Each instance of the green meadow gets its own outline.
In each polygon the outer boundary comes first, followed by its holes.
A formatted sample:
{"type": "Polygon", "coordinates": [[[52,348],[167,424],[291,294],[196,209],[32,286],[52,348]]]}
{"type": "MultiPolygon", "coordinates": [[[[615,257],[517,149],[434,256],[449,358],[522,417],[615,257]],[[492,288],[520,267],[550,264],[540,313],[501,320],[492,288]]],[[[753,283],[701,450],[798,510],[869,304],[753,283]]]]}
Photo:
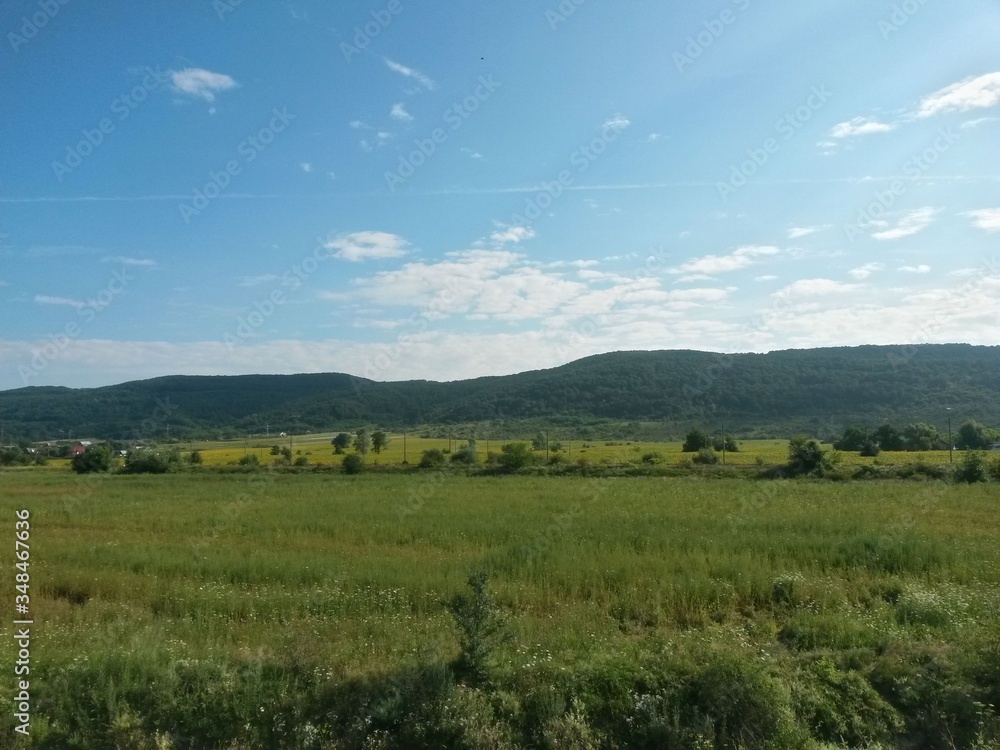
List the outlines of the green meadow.
{"type": "MultiPolygon", "coordinates": [[[[1000,703],[1000,500],[995,483],[765,481],[703,478],[474,477],[450,473],[224,473],[208,471],[156,476],[77,477],[68,472],[23,470],[0,473],[0,507],[10,539],[3,546],[12,603],[15,510],[31,510],[32,738],[23,746],[97,748],[664,748],[999,748],[996,708],[1000,703]],[[489,574],[487,590],[476,596],[468,581],[477,571],[489,574]],[[467,669],[472,653],[482,669],[467,669]]],[[[15,659],[11,617],[0,625],[0,656],[6,665],[15,659]]],[[[1,742],[16,745],[12,712],[3,712],[1,742]]],[[[15,691],[11,668],[0,690],[7,706],[15,691]]]]}

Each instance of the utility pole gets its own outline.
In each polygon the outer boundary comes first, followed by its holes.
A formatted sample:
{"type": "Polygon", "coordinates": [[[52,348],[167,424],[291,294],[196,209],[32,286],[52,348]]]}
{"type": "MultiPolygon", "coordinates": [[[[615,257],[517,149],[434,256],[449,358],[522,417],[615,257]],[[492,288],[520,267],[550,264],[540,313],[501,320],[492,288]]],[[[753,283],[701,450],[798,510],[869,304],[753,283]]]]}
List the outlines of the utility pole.
{"type": "Polygon", "coordinates": [[[722,442],[723,446],[722,451],[722,457],[723,465],[726,465],[726,433],[725,422],[723,418],[722,423],[722,442]]]}
{"type": "Polygon", "coordinates": [[[948,423],[949,445],[949,464],[953,463],[953,450],[954,446],[952,436],[951,411],[951,407],[945,407],[948,412],[948,423]]]}

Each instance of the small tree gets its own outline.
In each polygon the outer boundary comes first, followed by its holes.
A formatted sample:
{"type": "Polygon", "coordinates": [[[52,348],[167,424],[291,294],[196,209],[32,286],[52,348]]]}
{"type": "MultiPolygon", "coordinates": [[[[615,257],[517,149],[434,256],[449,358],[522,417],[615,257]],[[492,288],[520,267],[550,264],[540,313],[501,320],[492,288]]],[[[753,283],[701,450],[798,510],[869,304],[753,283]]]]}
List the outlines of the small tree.
{"type": "Polygon", "coordinates": [[[964,456],[962,465],[956,472],[956,480],[972,484],[989,481],[989,468],[984,454],[976,451],[968,451],[964,456]]]}
{"type": "Polygon", "coordinates": [[[203,465],[203,458],[201,452],[198,450],[193,450],[188,457],[188,461],[192,466],[197,465],[203,465]]]}
{"type": "Polygon", "coordinates": [[[337,434],[331,441],[331,443],[334,447],[334,453],[339,455],[344,453],[351,444],[351,436],[347,433],[341,433],[337,434]]]}
{"type": "Polygon", "coordinates": [[[545,450],[548,444],[548,440],[547,435],[543,432],[538,432],[534,438],[532,438],[532,449],[538,451],[545,450]]]}
{"type": "Polygon", "coordinates": [[[479,572],[471,575],[467,581],[472,594],[457,594],[448,605],[459,631],[461,653],[455,665],[457,672],[471,684],[482,684],[489,680],[490,663],[498,647],[510,640],[511,636],[506,620],[488,589],[489,573],[479,572]]]}
{"type": "Polygon", "coordinates": [[[72,458],[71,465],[74,471],[80,474],[98,472],[109,472],[113,467],[113,461],[109,449],[103,445],[88,446],[84,452],[76,455],[72,458]]]}
{"type": "Polygon", "coordinates": [[[708,434],[698,429],[693,429],[687,435],[682,448],[682,452],[698,452],[703,448],[712,446],[712,440],[708,434]]]}
{"type": "Polygon", "coordinates": [[[255,467],[260,467],[260,462],[259,457],[255,454],[248,454],[238,459],[238,465],[242,466],[255,467]]]}
{"type": "Polygon", "coordinates": [[[822,476],[831,466],[830,459],[817,440],[803,436],[796,436],[789,441],[789,461],[785,469],[791,476],[810,475],[822,476]]]}
{"type": "Polygon", "coordinates": [[[342,463],[343,471],[347,474],[360,474],[364,469],[364,461],[362,456],[357,453],[345,455],[342,463]]]}
{"type": "Polygon", "coordinates": [[[270,455],[275,456],[280,456],[282,453],[282,448],[276,444],[271,447],[270,451],[270,455]]]}
{"type": "Polygon", "coordinates": [[[890,451],[900,451],[904,449],[905,444],[903,436],[895,427],[888,423],[880,426],[872,433],[871,438],[880,444],[881,450],[890,451]]]}
{"type": "Polygon", "coordinates": [[[531,464],[534,459],[530,446],[522,442],[512,443],[503,446],[499,460],[502,468],[508,471],[515,471],[531,464]]]}
{"type": "Polygon", "coordinates": [[[862,457],[877,457],[881,452],[881,447],[878,442],[870,438],[869,438],[862,445],[859,452],[862,457]]]}
{"type": "Polygon", "coordinates": [[[734,438],[730,435],[726,435],[724,440],[722,436],[716,436],[713,438],[712,445],[715,451],[721,452],[724,448],[726,452],[738,452],[738,446],[734,438]]]}
{"type": "Polygon", "coordinates": [[[956,447],[960,450],[983,450],[989,447],[989,439],[984,426],[972,420],[969,420],[959,427],[956,436],[956,447]]]}
{"type": "Polygon", "coordinates": [[[377,456],[389,444],[389,436],[383,431],[380,430],[373,433],[371,437],[371,444],[372,450],[377,456]]]}
{"type": "Polygon", "coordinates": [[[833,446],[836,450],[853,452],[857,451],[861,451],[867,442],[871,441],[871,437],[868,430],[857,426],[848,426],[840,439],[834,442],[833,446]]]}
{"type": "Polygon", "coordinates": [[[353,443],[353,447],[362,458],[367,455],[370,444],[370,439],[366,430],[364,429],[360,429],[356,431],[353,443]]]}

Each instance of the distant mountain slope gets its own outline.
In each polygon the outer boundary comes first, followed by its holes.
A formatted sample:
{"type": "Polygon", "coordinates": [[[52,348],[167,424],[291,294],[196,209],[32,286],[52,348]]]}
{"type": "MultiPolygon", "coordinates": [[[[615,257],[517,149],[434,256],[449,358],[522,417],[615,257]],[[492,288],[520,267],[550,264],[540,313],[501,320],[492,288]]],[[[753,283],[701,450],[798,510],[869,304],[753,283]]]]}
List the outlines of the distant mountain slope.
{"type": "Polygon", "coordinates": [[[312,374],[281,376],[170,376],[94,389],[36,387],[0,392],[0,417],[6,434],[36,439],[62,436],[143,437],[170,435],[213,435],[222,430],[249,432],[338,429],[355,423],[390,427],[506,420],[557,419],[563,423],[609,420],[663,422],[681,429],[690,424],[727,422],[735,431],[766,427],[779,431],[797,429],[832,432],[850,423],[872,424],[887,419],[902,424],[918,420],[944,425],[950,408],[956,424],[969,417],[997,426],[1000,422],[1000,348],[963,345],[923,345],[919,346],[835,348],[727,355],[690,351],[619,352],[585,358],[554,369],[444,383],[421,381],[381,383],[342,374],[312,374]]]}

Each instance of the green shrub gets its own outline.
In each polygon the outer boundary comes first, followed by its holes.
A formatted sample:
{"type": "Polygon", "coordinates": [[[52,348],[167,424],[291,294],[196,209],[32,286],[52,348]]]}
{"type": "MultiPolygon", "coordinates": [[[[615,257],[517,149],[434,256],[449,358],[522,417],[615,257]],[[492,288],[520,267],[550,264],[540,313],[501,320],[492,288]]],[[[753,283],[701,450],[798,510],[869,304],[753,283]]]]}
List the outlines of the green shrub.
{"type": "Polygon", "coordinates": [[[702,447],[692,459],[696,464],[711,465],[719,463],[719,458],[713,448],[709,447],[702,447]]]}
{"type": "Polygon", "coordinates": [[[646,464],[661,464],[665,462],[665,458],[662,453],[656,452],[650,452],[643,455],[641,461],[646,464]]]}
{"type": "Polygon", "coordinates": [[[129,474],[163,474],[173,472],[179,468],[181,461],[179,451],[175,449],[164,452],[147,449],[130,450],[126,456],[123,472],[129,474]]]}
{"type": "Polygon", "coordinates": [[[93,445],[86,448],[84,452],[73,457],[71,464],[72,469],[79,474],[98,472],[109,472],[113,467],[113,461],[109,449],[103,445],[93,445]]]}
{"type": "Polygon", "coordinates": [[[515,471],[530,465],[534,462],[534,456],[529,445],[522,442],[512,443],[503,446],[500,458],[500,464],[502,468],[508,471],[515,471]]]}
{"type": "Polygon", "coordinates": [[[362,456],[356,453],[352,453],[345,456],[342,463],[344,473],[353,475],[361,473],[364,469],[365,464],[362,456]]]}
{"type": "Polygon", "coordinates": [[[442,466],[446,463],[446,458],[444,452],[439,449],[424,450],[418,466],[421,468],[438,468],[442,466]]]}
{"type": "Polygon", "coordinates": [[[242,466],[257,467],[260,465],[260,460],[256,454],[248,454],[238,459],[238,465],[242,466]]]}

